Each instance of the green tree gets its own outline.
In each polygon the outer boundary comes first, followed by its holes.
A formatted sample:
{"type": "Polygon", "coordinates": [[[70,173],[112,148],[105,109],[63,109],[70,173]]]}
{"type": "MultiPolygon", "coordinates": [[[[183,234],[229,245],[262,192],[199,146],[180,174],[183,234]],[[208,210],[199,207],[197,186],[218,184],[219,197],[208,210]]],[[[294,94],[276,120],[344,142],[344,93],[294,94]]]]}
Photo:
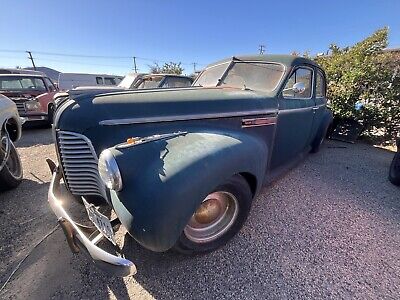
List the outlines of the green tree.
{"type": "Polygon", "coordinates": [[[330,100],[332,110],[336,117],[345,118],[358,119],[363,123],[365,132],[368,136],[380,130],[386,135],[394,136],[400,123],[400,107],[399,103],[400,95],[400,74],[399,61],[396,61],[392,53],[383,51],[387,47],[388,31],[387,27],[378,30],[367,38],[351,47],[341,48],[334,44],[330,45],[330,54],[314,58],[324,69],[328,78],[328,97],[330,100]],[[355,111],[355,102],[361,101],[364,105],[364,109],[360,111],[355,111]]]}
{"type": "Polygon", "coordinates": [[[164,63],[163,67],[162,65],[161,67],[156,61],[154,64],[149,66],[150,72],[150,73],[157,74],[161,74],[159,73],[166,74],[178,74],[178,75],[182,74],[183,70],[183,67],[181,66],[181,62],[178,63],[174,62],[164,63]]]}

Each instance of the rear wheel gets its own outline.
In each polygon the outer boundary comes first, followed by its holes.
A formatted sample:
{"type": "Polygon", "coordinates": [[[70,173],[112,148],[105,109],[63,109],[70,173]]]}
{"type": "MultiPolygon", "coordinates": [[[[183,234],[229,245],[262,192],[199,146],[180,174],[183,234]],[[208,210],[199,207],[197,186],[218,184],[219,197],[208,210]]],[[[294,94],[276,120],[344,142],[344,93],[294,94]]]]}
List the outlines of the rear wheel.
{"type": "Polygon", "coordinates": [[[250,211],[253,196],[250,187],[244,178],[239,175],[235,175],[225,183],[219,186],[204,199],[192,216],[173,249],[186,254],[195,254],[209,252],[214,250],[225,244],[234,236],[238,233],[247,218],[250,211]]]}
{"type": "Polygon", "coordinates": [[[0,190],[2,191],[11,189],[16,187],[21,183],[23,175],[22,165],[17,151],[14,145],[7,134],[1,135],[0,144],[0,167],[2,167],[0,171],[0,190]]]}
{"type": "Polygon", "coordinates": [[[392,161],[389,171],[389,179],[392,183],[396,185],[400,185],[400,151],[398,151],[395,155],[392,161]]]}

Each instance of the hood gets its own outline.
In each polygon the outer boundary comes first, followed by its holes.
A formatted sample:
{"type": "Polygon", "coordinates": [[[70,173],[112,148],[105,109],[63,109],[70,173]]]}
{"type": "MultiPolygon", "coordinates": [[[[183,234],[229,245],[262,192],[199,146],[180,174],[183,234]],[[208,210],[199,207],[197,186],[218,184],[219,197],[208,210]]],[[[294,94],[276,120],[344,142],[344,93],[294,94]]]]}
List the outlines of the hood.
{"type": "MultiPolygon", "coordinates": [[[[272,97],[272,95],[253,91],[230,88],[212,88],[190,87],[189,88],[171,89],[138,90],[125,92],[101,94],[95,95],[91,94],[87,94],[75,97],[71,100],[64,103],[60,108],[56,117],[56,127],[62,129],[81,133],[90,128],[100,126],[99,124],[113,120],[120,123],[127,120],[137,119],[141,123],[146,123],[146,120],[162,119],[164,118],[170,121],[179,120],[182,116],[195,115],[207,115],[211,114],[216,115],[228,115],[231,113],[243,112],[243,113],[263,110],[267,108],[269,101],[265,101],[267,97],[272,97]]],[[[277,104],[271,102],[271,109],[277,104]]]]}
{"type": "Polygon", "coordinates": [[[12,99],[15,98],[24,98],[28,99],[33,98],[42,94],[44,94],[43,91],[0,91],[0,95],[1,94],[12,99]]]}

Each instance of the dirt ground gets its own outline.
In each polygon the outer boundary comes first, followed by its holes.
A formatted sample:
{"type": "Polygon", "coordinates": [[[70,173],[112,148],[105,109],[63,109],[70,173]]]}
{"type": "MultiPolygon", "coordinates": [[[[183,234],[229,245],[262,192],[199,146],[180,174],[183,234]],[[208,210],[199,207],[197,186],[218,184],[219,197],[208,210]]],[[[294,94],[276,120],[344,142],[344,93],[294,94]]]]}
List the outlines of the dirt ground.
{"type": "MultiPolygon", "coordinates": [[[[311,155],[285,176],[267,188],[255,199],[250,217],[242,230],[229,244],[217,251],[206,255],[190,257],[170,252],[164,253],[153,253],[142,248],[120,229],[118,239],[128,258],[134,261],[138,269],[137,275],[123,279],[111,277],[93,267],[83,254],[73,255],[67,246],[60,227],[34,250],[16,273],[0,295],[1,299],[46,299],[50,298],[99,299],[155,298],[164,299],[263,299],[326,298],[367,299],[398,299],[400,292],[400,188],[391,185],[387,179],[388,168],[394,153],[362,144],[351,144],[329,141],[318,154],[311,155]]],[[[56,226],[56,220],[47,203],[47,192],[51,177],[43,158],[56,158],[50,129],[30,129],[24,131],[22,140],[17,143],[24,167],[24,181],[16,190],[0,194],[0,287],[34,245],[56,226]]]]}

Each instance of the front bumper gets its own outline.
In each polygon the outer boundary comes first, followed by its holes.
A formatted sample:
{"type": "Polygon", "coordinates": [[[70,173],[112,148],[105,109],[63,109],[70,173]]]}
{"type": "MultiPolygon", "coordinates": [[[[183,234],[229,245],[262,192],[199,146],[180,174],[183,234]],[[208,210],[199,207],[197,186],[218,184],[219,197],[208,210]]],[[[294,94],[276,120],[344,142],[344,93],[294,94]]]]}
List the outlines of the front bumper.
{"type": "MultiPolygon", "coordinates": [[[[91,240],[84,232],[84,228],[74,222],[62,205],[62,201],[60,201],[60,181],[62,177],[61,173],[58,167],[52,169],[52,179],[48,194],[48,201],[60,224],[66,236],[68,244],[74,254],[82,250],[90,256],[96,266],[110,274],[117,276],[127,276],[136,274],[136,266],[129,260],[109,253],[102,249],[96,245],[103,237],[101,233],[100,233],[91,240]]],[[[50,162],[49,165],[51,167],[55,163],[50,162]]]]}
{"type": "Polygon", "coordinates": [[[48,119],[48,115],[45,113],[20,113],[20,116],[25,119],[26,122],[41,121],[47,121],[48,119]]]}

